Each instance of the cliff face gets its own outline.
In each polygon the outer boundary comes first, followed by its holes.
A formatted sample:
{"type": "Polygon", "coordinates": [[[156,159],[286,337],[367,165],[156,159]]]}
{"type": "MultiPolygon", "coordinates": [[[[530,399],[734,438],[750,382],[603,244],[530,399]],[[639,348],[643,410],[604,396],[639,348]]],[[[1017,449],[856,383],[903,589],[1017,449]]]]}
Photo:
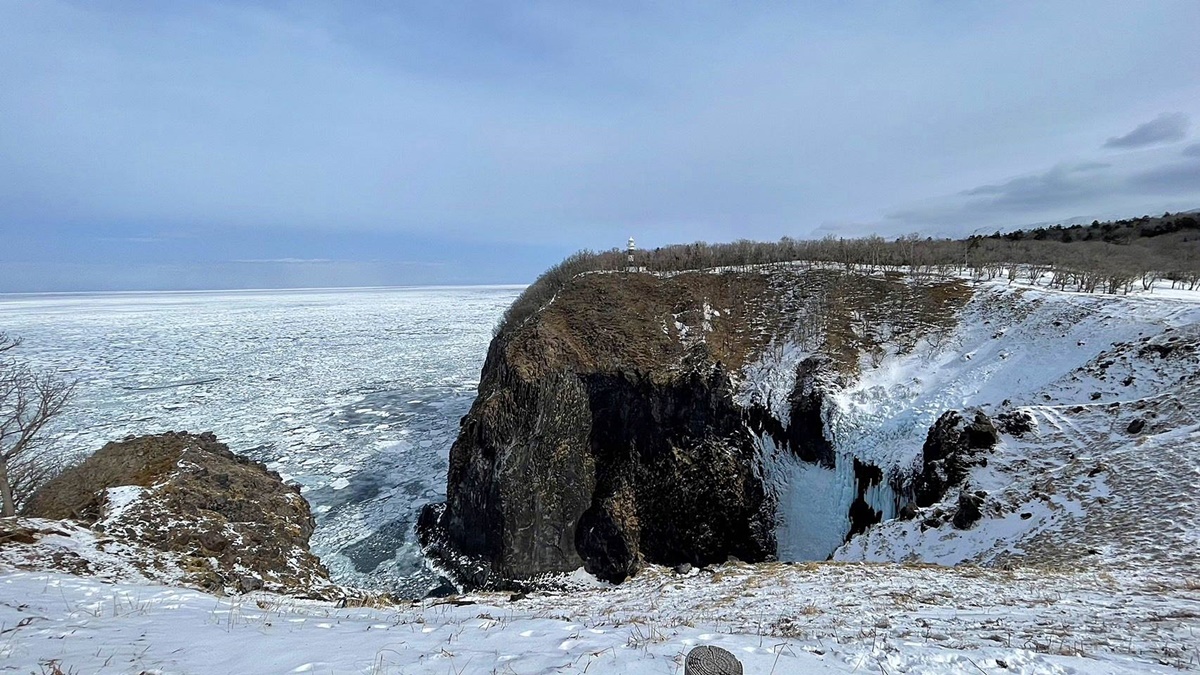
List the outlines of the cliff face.
{"type": "MultiPolygon", "coordinates": [[[[550,304],[522,325],[509,327],[493,341],[482,373],[479,394],[451,451],[446,504],[428,506],[418,530],[430,553],[469,586],[508,585],[545,573],[570,571],[582,566],[599,577],[617,582],[636,572],[643,563],[704,565],[734,556],[749,562],[777,556],[777,490],[767,473],[768,455],[782,453],[831,471],[838,462],[827,427],[828,397],[874,344],[866,325],[886,317],[898,336],[916,339],[917,326],[942,326],[966,295],[956,283],[924,285],[898,280],[787,268],[771,271],[689,273],[666,277],[643,274],[584,274],[571,281],[550,304]],[[811,347],[782,357],[774,370],[783,372],[789,384],[766,393],[748,390],[748,374],[784,344],[811,347]],[[911,326],[890,316],[898,305],[915,308],[911,326]]],[[[863,481],[880,481],[879,470],[863,473],[863,481]]]]}
{"type": "Polygon", "coordinates": [[[618,581],[635,572],[643,561],[704,563],[732,556],[760,560],[774,551],[769,505],[755,464],[755,447],[734,399],[729,363],[744,359],[735,334],[766,289],[762,278],[702,275],[672,281],[647,275],[596,275],[582,276],[527,324],[496,338],[488,352],[477,399],[452,450],[445,511],[428,511],[422,520],[422,536],[471,584],[488,584],[585,567],[599,576],[618,581]],[[729,327],[715,330],[716,318],[736,300],[737,312],[722,315],[729,327]]]}

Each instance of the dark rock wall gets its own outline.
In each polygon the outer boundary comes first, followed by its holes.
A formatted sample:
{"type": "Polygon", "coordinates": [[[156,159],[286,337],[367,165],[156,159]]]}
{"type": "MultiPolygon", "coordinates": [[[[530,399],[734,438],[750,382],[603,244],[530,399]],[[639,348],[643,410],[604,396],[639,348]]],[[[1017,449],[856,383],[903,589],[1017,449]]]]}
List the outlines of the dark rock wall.
{"type": "MultiPolygon", "coordinates": [[[[734,557],[751,562],[775,556],[775,499],[765,484],[754,434],[769,434],[783,450],[829,469],[838,460],[824,427],[828,395],[840,384],[830,359],[814,357],[799,363],[795,388],[788,400],[789,419],[781,423],[760,407],[745,409],[736,403],[730,374],[699,345],[686,356],[688,365],[668,374],[628,369],[595,372],[551,371],[534,378],[510,366],[502,340],[491,348],[478,398],[452,450],[446,504],[426,507],[418,531],[431,556],[467,586],[510,586],[541,574],[571,571],[581,566],[602,579],[618,582],[632,575],[645,563],[706,565],[734,557]]],[[[882,514],[865,503],[866,490],[884,479],[880,469],[857,462],[858,496],[850,515],[856,534],[882,519],[882,514]]]]}
{"type": "Polygon", "coordinates": [[[644,562],[707,564],[734,556],[746,560],[763,560],[774,553],[772,512],[755,459],[754,445],[740,408],[734,404],[728,374],[713,363],[708,369],[660,379],[635,370],[591,373],[553,372],[531,382],[499,360],[497,348],[489,359],[481,392],[452,449],[446,505],[441,513],[428,506],[419,529],[423,543],[464,583],[471,586],[504,586],[545,573],[570,571],[581,566],[600,577],[618,582],[635,573],[644,562]]]}
{"type": "Polygon", "coordinates": [[[989,417],[981,411],[975,411],[969,420],[960,412],[951,410],[945,413],[938,419],[928,433],[922,452],[920,469],[912,484],[913,497],[918,506],[927,507],[942,500],[951,488],[962,484],[971,468],[977,466],[987,466],[987,456],[999,441],[999,433],[989,417]]]}
{"type": "Polygon", "coordinates": [[[591,573],[616,582],[635,572],[641,560],[672,566],[680,564],[705,565],[734,556],[744,560],[762,560],[774,554],[773,515],[755,460],[755,449],[740,408],[734,404],[728,375],[715,367],[705,374],[694,372],[662,385],[633,373],[588,376],[584,379],[591,398],[592,430],[589,448],[595,460],[597,483],[592,502],[577,531],[576,546],[591,573]]]}
{"type": "Polygon", "coordinates": [[[838,377],[831,358],[814,356],[802,361],[797,367],[795,387],[788,400],[790,407],[790,420],[786,431],[787,447],[805,462],[817,463],[826,468],[833,468],[835,464],[835,453],[825,429],[825,418],[828,393],[838,386],[838,377]]]}
{"type": "MultiPolygon", "coordinates": [[[[588,395],[581,381],[572,373],[554,373],[530,382],[505,364],[499,344],[488,359],[480,395],[464,422],[451,452],[445,513],[439,521],[447,541],[457,552],[480,563],[483,569],[464,574],[465,569],[452,570],[481,586],[492,578],[519,579],[542,573],[576,570],[583,562],[575,550],[575,524],[590,505],[595,483],[594,462],[588,447],[591,425],[588,395]]],[[[421,534],[427,542],[438,533],[427,530],[421,534]]]]}
{"type": "Polygon", "coordinates": [[[866,463],[857,458],[852,458],[855,478],[856,498],[851,505],[849,514],[851,526],[846,539],[865,532],[870,526],[881,521],[883,514],[868,504],[866,497],[868,489],[883,482],[883,473],[881,469],[871,464],[866,463]]]}

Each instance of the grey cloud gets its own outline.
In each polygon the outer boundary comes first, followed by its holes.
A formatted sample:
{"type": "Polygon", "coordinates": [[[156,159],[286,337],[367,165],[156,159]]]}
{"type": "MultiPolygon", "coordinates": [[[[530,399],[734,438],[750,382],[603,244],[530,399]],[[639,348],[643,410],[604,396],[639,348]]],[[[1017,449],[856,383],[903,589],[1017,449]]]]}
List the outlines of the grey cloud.
{"type": "Polygon", "coordinates": [[[1041,174],[1019,177],[1000,184],[982,186],[961,192],[963,196],[979,198],[971,200],[974,206],[1002,207],[1008,210],[1032,210],[1076,202],[1105,190],[1107,176],[1102,172],[1111,165],[1099,163],[1082,163],[1071,165],[1059,165],[1041,174]]]}
{"type": "Polygon", "coordinates": [[[1189,193],[1200,196],[1200,162],[1194,160],[1169,164],[1136,173],[1129,177],[1128,184],[1131,188],[1143,192],[1157,194],[1171,194],[1189,193]]]}
{"type": "Polygon", "coordinates": [[[1200,157],[1200,143],[1195,143],[1184,148],[1182,152],[1183,156],[1194,157],[1200,157]]]}
{"type": "Polygon", "coordinates": [[[1174,113],[1163,113],[1151,121],[1141,124],[1125,135],[1110,138],[1105,142],[1104,147],[1125,149],[1132,148],[1138,148],[1161,143],[1179,141],[1186,138],[1190,124],[1189,116],[1181,112],[1174,113]]]}
{"type": "Polygon", "coordinates": [[[882,228],[884,232],[902,232],[917,227],[928,233],[961,234],[964,229],[978,231],[1026,226],[1036,221],[1055,223],[1081,218],[1080,213],[1090,214],[1085,219],[1119,217],[1191,208],[1200,203],[1200,160],[1179,161],[1178,154],[1159,152],[1151,157],[1142,156],[1117,164],[1092,162],[1062,163],[1044,172],[964,190],[955,195],[893,210],[886,215],[882,228]]]}

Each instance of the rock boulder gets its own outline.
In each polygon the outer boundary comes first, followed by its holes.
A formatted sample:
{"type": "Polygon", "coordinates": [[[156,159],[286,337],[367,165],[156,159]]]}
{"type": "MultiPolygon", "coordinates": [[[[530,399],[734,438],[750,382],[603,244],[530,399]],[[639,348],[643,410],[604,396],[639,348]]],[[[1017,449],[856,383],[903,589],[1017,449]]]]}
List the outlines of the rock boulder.
{"type": "Polygon", "coordinates": [[[989,417],[981,411],[976,411],[969,419],[957,411],[948,411],[941,416],[930,429],[922,450],[921,474],[916,478],[914,488],[916,505],[926,507],[942,500],[950,488],[962,484],[970,469],[975,466],[987,466],[987,456],[999,441],[999,433],[989,417]]]}

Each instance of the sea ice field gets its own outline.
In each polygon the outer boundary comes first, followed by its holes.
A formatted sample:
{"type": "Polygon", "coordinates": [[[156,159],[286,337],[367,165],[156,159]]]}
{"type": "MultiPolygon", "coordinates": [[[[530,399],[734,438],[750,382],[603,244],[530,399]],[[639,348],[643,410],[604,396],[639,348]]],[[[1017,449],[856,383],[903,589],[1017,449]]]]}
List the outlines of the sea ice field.
{"type": "Polygon", "coordinates": [[[448,453],[460,419],[470,407],[493,328],[523,286],[0,296],[0,330],[24,340],[15,354],[34,367],[78,382],[74,401],[53,430],[57,452],[84,455],[124,436],[172,431],[212,431],[234,451],[253,457],[301,486],[318,520],[312,546],[340,583],[419,596],[438,581],[425,567],[412,530],[421,504],[444,498],[448,453]]]}

